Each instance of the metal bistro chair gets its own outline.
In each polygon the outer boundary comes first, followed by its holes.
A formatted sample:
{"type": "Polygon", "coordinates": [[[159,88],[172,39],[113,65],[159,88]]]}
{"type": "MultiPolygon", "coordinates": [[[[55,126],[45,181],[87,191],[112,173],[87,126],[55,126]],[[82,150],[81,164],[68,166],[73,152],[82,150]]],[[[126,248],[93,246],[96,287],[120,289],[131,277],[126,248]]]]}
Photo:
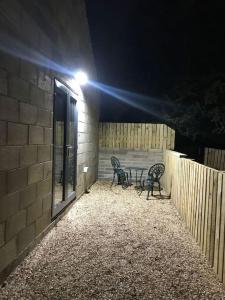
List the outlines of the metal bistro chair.
{"type": "MultiPolygon", "coordinates": [[[[153,196],[153,190],[155,181],[158,184],[160,196],[161,194],[161,189],[160,180],[162,176],[164,173],[165,169],[165,165],[161,163],[156,163],[158,164],[154,164],[149,170],[147,180],[147,189],[148,191],[146,200],[147,199],[148,201],[149,194],[151,190],[151,196],[153,196]]],[[[144,183],[143,181],[143,185],[144,187],[144,183]]]]}
{"type": "Polygon", "coordinates": [[[119,159],[114,156],[111,157],[111,162],[113,169],[114,173],[113,174],[113,178],[111,186],[113,185],[115,178],[116,174],[117,175],[118,183],[122,185],[122,188],[127,188],[128,186],[128,173],[124,171],[124,170],[120,168],[120,163],[119,159]]]}

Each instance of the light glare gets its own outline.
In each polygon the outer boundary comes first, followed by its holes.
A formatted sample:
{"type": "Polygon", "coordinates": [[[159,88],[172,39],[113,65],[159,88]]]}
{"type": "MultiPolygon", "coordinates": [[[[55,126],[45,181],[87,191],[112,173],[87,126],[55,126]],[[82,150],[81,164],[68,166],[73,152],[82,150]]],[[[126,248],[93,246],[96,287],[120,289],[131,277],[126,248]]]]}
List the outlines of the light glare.
{"type": "Polygon", "coordinates": [[[83,85],[87,84],[88,80],[87,74],[82,71],[78,71],[75,75],[75,79],[76,79],[79,85],[83,85]]]}

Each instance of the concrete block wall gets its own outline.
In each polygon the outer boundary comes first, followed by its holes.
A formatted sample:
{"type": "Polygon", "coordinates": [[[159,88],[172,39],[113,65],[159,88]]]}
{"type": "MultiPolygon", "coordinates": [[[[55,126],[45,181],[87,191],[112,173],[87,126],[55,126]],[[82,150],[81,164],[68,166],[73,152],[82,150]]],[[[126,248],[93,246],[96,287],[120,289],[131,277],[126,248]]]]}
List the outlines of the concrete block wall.
{"type": "MultiPolygon", "coordinates": [[[[142,167],[148,169],[143,172],[143,179],[146,179],[147,174],[150,167],[156,163],[163,163],[163,149],[151,149],[148,151],[135,150],[119,149],[115,149],[101,148],[99,151],[99,159],[98,180],[112,180],[113,176],[113,169],[111,163],[111,157],[116,156],[120,160],[121,166],[124,170],[127,167],[142,167]]],[[[136,173],[132,170],[132,177],[134,181],[135,179],[136,173]]]]}
{"type": "MultiPolygon", "coordinates": [[[[51,222],[51,211],[52,153],[51,149],[52,139],[52,113],[53,103],[50,105],[44,101],[45,97],[53,94],[53,80],[48,81],[48,85],[43,88],[38,82],[31,82],[22,78],[22,72],[24,61],[18,58],[7,56],[1,53],[0,58],[0,66],[1,74],[4,74],[4,80],[2,80],[2,88],[0,92],[0,109],[1,131],[2,136],[0,150],[0,171],[2,180],[0,180],[0,266],[0,272],[4,270],[23,250],[39,233],[37,225],[42,217],[46,216],[44,227],[51,222]],[[19,65],[17,69],[12,70],[5,60],[6,56],[8,61],[15,61],[15,66],[19,65]],[[34,101],[38,97],[39,101],[34,101]]],[[[40,73],[45,71],[36,67],[36,78],[38,78],[40,73]]]]}
{"type": "Polygon", "coordinates": [[[88,167],[88,170],[86,178],[86,185],[89,186],[97,180],[98,168],[98,107],[96,107],[96,101],[94,101],[94,97],[88,97],[87,95],[86,102],[78,102],[78,138],[77,161],[77,194],[80,195],[84,192],[85,186],[85,182],[84,175],[83,171],[84,167],[88,167]]]}
{"type": "MultiPolygon", "coordinates": [[[[82,66],[88,73],[91,78],[95,79],[95,71],[89,37],[84,1],[67,0],[65,5],[64,1],[57,0],[53,1],[49,0],[43,1],[34,0],[12,1],[3,0],[0,4],[0,11],[5,11],[0,21],[0,35],[5,43],[4,48],[9,51],[0,51],[0,280],[11,270],[13,264],[22,254],[29,245],[51,222],[52,188],[52,154],[53,108],[54,78],[56,77],[67,84],[72,80],[69,76],[51,68],[52,62],[59,64],[65,68],[76,69],[82,66]],[[40,24],[40,13],[45,22],[40,24]],[[15,49],[14,56],[10,49],[15,49]],[[67,20],[65,25],[62,20],[67,20]]],[[[83,166],[89,166],[87,184],[90,185],[97,179],[98,152],[98,109],[97,94],[87,88],[84,93],[79,89],[78,105],[78,127],[77,186],[77,198],[85,191],[83,173],[83,166]]]]}

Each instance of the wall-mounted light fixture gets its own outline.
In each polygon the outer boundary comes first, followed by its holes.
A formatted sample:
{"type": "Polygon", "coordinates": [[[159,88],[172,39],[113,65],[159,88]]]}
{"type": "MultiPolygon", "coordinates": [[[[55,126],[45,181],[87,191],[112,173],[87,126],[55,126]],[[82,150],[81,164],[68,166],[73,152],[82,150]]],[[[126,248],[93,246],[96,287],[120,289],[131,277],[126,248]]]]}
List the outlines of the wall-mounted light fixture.
{"type": "Polygon", "coordinates": [[[77,82],[80,86],[86,85],[88,82],[88,77],[86,73],[80,70],[75,73],[75,78],[77,82]]]}

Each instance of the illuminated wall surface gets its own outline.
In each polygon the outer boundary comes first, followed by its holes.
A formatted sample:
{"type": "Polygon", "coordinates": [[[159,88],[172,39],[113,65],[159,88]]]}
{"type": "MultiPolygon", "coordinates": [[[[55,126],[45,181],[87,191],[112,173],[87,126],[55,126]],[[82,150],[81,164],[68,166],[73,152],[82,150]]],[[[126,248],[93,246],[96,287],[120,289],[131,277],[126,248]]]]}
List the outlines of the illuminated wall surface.
{"type": "MultiPolygon", "coordinates": [[[[28,0],[14,1],[2,0],[0,4],[0,37],[1,41],[0,50],[0,273],[2,277],[9,272],[16,258],[20,257],[26,248],[51,222],[52,186],[52,158],[53,96],[54,80],[55,76],[67,83],[70,82],[73,71],[80,68],[86,71],[91,79],[95,79],[95,72],[87,22],[84,1],[62,0],[28,0]]],[[[83,93],[80,89],[77,103],[78,111],[78,142],[77,165],[77,198],[84,192],[84,186],[83,167],[88,165],[87,184],[91,185],[96,179],[98,156],[98,106],[96,93],[87,86],[83,93]]]]}

